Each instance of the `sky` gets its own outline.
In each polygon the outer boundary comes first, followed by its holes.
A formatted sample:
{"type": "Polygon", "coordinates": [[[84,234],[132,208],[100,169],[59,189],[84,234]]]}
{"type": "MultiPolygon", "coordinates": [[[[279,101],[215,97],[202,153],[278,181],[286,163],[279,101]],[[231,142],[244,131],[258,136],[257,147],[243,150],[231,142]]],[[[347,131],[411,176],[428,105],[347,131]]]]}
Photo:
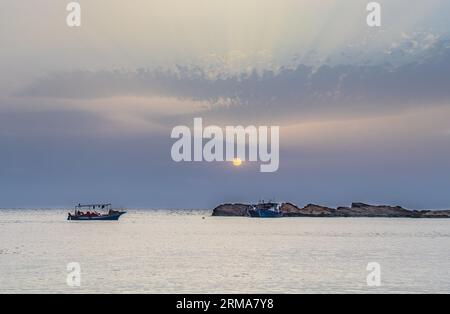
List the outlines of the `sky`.
{"type": "Polygon", "coordinates": [[[366,25],[366,0],[304,0],[131,0],[126,2],[117,0],[79,1],[82,9],[82,27],[72,29],[66,25],[66,0],[40,0],[38,4],[23,0],[1,1],[0,14],[0,207],[70,207],[76,203],[109,202],[121,207],[160,208],[212,208],[223,202],[250,202],[271,198],[303,205],[314,203],[331,206],[347,206],[352,202],[399,205],[414,209],[450,209],[450,49],[450,3],[446,0],[382,0],[382,27],[372,29],[366,25]],[[260,173],[258,163],[247,163],[235,168],[229,163],[176,163],[171,158],[171,130],[178,125],[192,126],[194,117],[202,117],[205,125],[280,125],[280,167],[276,173],[260,173]]]}

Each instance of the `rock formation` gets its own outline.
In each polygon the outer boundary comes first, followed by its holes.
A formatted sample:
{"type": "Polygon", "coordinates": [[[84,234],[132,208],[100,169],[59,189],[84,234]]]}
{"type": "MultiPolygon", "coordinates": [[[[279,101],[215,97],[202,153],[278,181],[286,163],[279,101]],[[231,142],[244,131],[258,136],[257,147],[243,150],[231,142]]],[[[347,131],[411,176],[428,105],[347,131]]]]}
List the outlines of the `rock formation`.
{"type": "Polygon", "coordinates": [[[251,207],[251,205],[241,204],[223,204],[216,207],[213,211],[213,216],[247,216],[247,212],[251,207]]]}
{"type": "MultiPolygon", "coordinates": [[[[285,217],[382,217],[405,218],[450,218],[450,210],[441,211],[421,210],[423,211],[409,210],[398,206],[376,205],[372,205],[361,203],[352,203],[351,207],[345,207],[331,208],[313,204],[309,204],[302,208],[299,207],[291,203],[281,203],[281,211],[285,217]]],[[[249,204],[222,204],[214,209],[212,215],[215,216],[247,216],[248,210],[252,208],[253,205],[249,204]]]]}

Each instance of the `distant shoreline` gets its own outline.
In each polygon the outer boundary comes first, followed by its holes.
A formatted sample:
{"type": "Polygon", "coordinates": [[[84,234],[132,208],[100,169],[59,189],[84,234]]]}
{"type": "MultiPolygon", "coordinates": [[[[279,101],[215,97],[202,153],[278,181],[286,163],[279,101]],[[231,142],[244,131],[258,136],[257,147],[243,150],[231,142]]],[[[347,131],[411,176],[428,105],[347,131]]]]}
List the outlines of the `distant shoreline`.
{"type": "MultiPolygon", "coordinates": [[[[309,204],[302,208],[288,202],[280,204],[280,210],[283,217],[340,217],[355,217],[378,218],[450,218],[450,210],[412,210],[406,209],[400,206],[380,205],[371,205],[363,203],[352,203],[350,207],[342,207],[332,208],[313,204],[309,204]]],[[[222,204],[213,209],[212,216],[233,217],[246,217],[255,204],[227,203],[229,204],[222,204]]]]}

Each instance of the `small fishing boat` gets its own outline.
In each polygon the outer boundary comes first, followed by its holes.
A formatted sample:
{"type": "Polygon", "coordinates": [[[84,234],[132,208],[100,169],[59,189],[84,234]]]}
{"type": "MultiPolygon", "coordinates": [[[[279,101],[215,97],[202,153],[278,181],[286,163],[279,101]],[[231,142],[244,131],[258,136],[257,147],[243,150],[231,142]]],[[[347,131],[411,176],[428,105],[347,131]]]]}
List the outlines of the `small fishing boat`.
{"type": "Polygon", "coordinates": [[[248,211],[248,216],[254,218],[278,218],[283,217],[283,213],[281,211],[281,205],[277,203],[273,203],[273,202],[266,203],[263,201],[254,206],[250,209],[248,211]]]}
{"type": "Polygon", "coordinates": [[[112,204],[92,204],[86,205],[78,204],[75,208],[75,214],[68,213],[68,220],[85,221],[109,221],[118,220],[122,215],[126,213],[125,211],[112,210],[112,204]],[[100,210],[104,211],[107,210],[107,213],[100,213],[96,210],[100,210]]]}

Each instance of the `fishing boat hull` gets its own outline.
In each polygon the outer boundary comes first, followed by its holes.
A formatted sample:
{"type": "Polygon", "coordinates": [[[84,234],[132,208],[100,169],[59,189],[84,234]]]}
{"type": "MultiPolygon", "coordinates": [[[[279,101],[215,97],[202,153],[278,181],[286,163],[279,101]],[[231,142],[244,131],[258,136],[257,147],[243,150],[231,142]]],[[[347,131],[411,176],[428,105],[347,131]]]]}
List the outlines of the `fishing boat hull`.
{"type": "Polygon", "coordinates": [[[277,212],[272,210],[261,209],[258,209],[254,210],[249,210],[248,212],[248,216],[252,218],[279,218],[283,217],[283,214],[281,212],[277,212]]]}
{"type": "Polygon", "coordinates": [[[280,212],[276,212],[271,210],[267,210],[261,209],[262,210],[258,210],[260,219],[261,218],[278,218],[282,217],[282,213],[280,212]]]}
{"type": "Polygon", "coordinates": [[[96,216],[80,216],[70,215],[69,213],[68,220],[75,221],[117,221],[122,215],[126,213],[127,212],[118,212],[118,213],[96,216]]]}

